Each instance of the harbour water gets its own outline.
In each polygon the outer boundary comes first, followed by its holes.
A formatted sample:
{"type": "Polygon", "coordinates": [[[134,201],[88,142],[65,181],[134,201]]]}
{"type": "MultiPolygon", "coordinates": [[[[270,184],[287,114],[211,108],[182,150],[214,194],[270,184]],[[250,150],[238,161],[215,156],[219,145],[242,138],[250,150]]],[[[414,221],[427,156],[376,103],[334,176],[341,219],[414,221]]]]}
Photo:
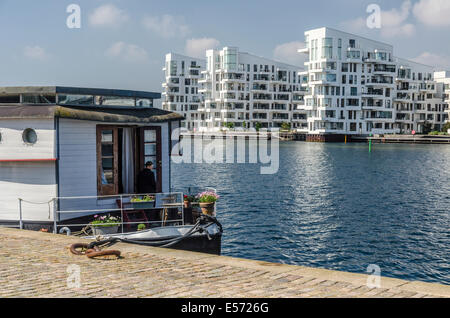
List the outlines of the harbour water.
{"type": "Polygon", "coordinates": [[[172,164],[173,187],[188,184],[216,187],[221,196],[218,206],[219,220],[224,224],[223,255],[360,273],[365,273],[370,263],[381,267],[381,275],[409,280],[417,280],[450,284],[450,147],[445,145],[375,145],[373,152],[369,154],[367,144],[327,144],[296,142],[280,143],[280,169],[276,175],[260,175],[260,165],[248,164],[172,164]]]}

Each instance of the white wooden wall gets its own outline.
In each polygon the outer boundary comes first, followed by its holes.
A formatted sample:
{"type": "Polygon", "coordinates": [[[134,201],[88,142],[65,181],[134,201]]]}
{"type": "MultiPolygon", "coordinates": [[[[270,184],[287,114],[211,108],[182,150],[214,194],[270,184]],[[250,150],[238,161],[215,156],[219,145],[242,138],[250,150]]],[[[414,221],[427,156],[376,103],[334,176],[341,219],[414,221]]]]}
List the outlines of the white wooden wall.
{"type": "MultiPolygon", "coordinates": [[[[56,196],[55,162],[15,162],[11,160],[18,160],[55,159],[55,144],[54,123],[53,119],[23,120],[18,119],[10,120],[2,119],[0,123],[0,131],[2,138],[0,145],[0,220],[9,221],[19,221],[19,198],[34,202],[47,202],[56,196]],[[33,145],[26,145],[22,138],[23,131],[28,128],[33,128],[37,134],[37,142],[33,145]]],[[[28,221],[53,221],[53,207],[52,205],[49,218],[49,208],[47,204],[41,205],[30,204],[23,202],[23,220],[28,221]]]]}
{"type": "Polygon", "coordinates": [[[2,136],[0,143],[0,160],[43,159],[55,159],[55,144],[54,123],[53,119],[22,119],[0,119],[0,133],[2,136]],[[37,142],[33,145],[28,145],[24,142],[22,137],[24,130],[30,128],[35,130],[37,134],[37,142]]]}
{"type": "MultiPolygon", "coordinates": [[[[106,123],[82,121],[65,119],[60,119],[59,124],[60,161],[59,162],[59,189],[60,197],[76,197],[97,196],[97,166],[96,143],[96,129],[97,125],[116,125],[106,123]]],[[[59,200],[61,211],[90,210],[117,208],[116,204],[114,199],[106,201],[100,201],[95,198],[93,199],[78,199],[74,200],[66,199],[59,200]]],[[[164,192],[169,192],[169,168],[168,123],[152,125],[162,127],[162,135],[163,181],[162,187],[164,192]]],[[[88,214],[89,215],[98,214],[96,212],[81,214],[61,214],[61,220],[68,219],[88,214]]]]}

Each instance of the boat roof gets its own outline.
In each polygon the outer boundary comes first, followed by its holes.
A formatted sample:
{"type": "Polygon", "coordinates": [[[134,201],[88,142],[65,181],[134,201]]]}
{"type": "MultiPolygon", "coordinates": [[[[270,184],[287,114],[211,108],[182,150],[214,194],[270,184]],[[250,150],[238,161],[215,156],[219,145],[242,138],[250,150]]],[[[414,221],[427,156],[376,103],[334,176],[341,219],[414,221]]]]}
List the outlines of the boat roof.
{"type": "Polygon", "coordinates": [[[71,106],[49,105],[35,105],[9,104],[0,106],[0,118],[7,119],[22,119],[26,118],[33,119],[43,119],[62,118],[79,120],[94,121],[112,123],[157,123],[171,121],[179,121],[185,119],[182,115],[157,108],[143,107],[118,107],[96,106],[71,106]]]}
{"type": "Polygon", "coordinates": [[[85,95],[108,96],[125,97],[136,98],[161,99],[161,93],[143,91],[115,89],[95,88],[70,87],[62,86],[18,86],[16,87],[0,87],[0,95],[31,94],[62,94],[85,95]]]}

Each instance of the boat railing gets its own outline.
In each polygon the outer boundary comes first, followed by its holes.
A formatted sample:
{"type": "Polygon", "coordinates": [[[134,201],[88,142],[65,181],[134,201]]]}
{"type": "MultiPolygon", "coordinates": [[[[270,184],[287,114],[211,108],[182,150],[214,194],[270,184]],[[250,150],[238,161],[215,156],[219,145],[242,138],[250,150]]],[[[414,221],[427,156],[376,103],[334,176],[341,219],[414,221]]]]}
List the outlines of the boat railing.
{"type": "Polygon", "coordinates": [[[53,207],[53,231],[56,235],[59,229],[74,227],[87,227],[93,225],[90,223],[81,223],[77,224],[68,222],[64,222],[65,220],[89,217],[91,216],[112,214],[116,215],[120,214],[120,221],[114,223],[119,225],[122,233],[124,233],[124,227],[128,225],[144,224],[149,226],[158,224],[162,227],[174,224],[180,225],[185,225],[183,197],[185,195],[181,192],[169,192],[167,193],[143,194],[128,194],[97,196],[61,197],[54,198],[47,202],[35,202],[19,199],[19,228],[24,229],[24,218],[23,203],[34,205],[48,204],[49,208],[49,220],[51,213],[52,205],[53,207]],[[124,222],[124,216],[127,211],[141,211],[143,210],[163,211],[161,220],[153,221],[149,220],[136,222],[124,222]],[[176,209],[181,210],[181,218],[168,219],[169,210],[176,209]],[[135,198],[143,198],[148,196],[154,197],[154,201],[134,201],[135,198]],[[66,218],[69,214],[71,218],[66,218]]]}

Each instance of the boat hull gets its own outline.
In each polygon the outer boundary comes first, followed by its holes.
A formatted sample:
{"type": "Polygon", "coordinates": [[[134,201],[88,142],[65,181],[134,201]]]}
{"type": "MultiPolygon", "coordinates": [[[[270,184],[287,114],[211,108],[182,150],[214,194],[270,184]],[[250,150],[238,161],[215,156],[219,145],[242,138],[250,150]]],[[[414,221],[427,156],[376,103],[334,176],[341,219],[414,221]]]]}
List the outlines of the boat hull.
{"type": "MultiPolygon", "coordinates": [[[[193,226],[175,226],[171,227],[164,227],[151,229],[138,232],[116,234],[104,236],[100,239],[104,240],[116,238],[123,240],[125,243],[149,245],[161,245],[162,242],[183,237],[187,233],[191,230],[193,226]]],[[[221,247],[222,233],[220,228],[215,224],[211,224],[206,229],[207,233],[196,233],[190,236],[184,238],[175,244],[168,247],[173,249],[204,253],[216,255],[221,255],[221,247]]],[[[94,240],[97,238],[92,236],[84,238],[94,240]]]]}

